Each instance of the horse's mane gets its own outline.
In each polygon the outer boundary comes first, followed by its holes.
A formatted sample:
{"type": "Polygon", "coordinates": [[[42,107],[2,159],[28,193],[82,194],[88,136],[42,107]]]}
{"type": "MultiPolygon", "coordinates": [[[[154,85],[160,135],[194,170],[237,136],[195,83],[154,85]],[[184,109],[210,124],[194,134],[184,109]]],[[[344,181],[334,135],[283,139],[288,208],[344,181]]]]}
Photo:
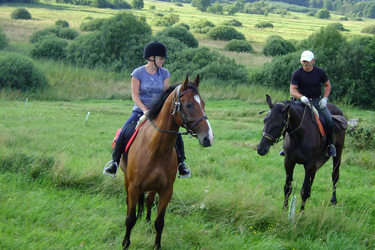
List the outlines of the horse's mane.
{"type": "MultiPolygon", "coordinates": [[[[148,118],[152,120],[156,118],[160,112],[166,100],[170,94],[174,91],[176,87],[180,85],[180,83],[176,84],[171,86],[163,92],[159,99],[154,100],[151,105],[152,107],[149,111],[147,115],[148,118]]],[[[196,86],[190,83],[189,84],[189,88],[193,89],[194,93],[195,93],[199,94],[198,89],[196,86]]]]}
{"type": "Polygon", "coordinates": [[[163,106],[165,101],[167,98],[174,90],[178,85],[178,84],[171,86],[163,92],[159,99],[155,99],[151,104],[151,108],[152,107],[149,111],[147,115],[148,118],[152,120],[155,119],[160,112],[163,106]]]}

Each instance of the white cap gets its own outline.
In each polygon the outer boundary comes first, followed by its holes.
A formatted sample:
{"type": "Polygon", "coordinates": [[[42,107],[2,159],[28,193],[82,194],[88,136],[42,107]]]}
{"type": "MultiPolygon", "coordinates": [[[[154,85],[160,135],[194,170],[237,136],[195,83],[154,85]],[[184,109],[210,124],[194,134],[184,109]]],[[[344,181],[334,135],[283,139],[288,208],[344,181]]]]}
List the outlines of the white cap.
{"type": "Polygon", "coordinates": [[[300,61],[303,62],[301,61],[306,61],[310,62],[314,59],[314,55],[313,52],[306,50],[308,51],[304,51],[301,55],[301,57],[300,61]]]}

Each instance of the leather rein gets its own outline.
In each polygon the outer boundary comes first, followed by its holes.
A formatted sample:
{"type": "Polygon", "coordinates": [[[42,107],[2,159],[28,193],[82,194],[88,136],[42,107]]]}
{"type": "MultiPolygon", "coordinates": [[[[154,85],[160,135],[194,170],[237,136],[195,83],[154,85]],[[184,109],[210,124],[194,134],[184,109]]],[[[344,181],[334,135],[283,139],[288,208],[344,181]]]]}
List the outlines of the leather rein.
{"type": "Polygon", "coordinates": [[[174,107],[174,111],[170,114],[173,116],[175,123],[177,123],[176,118],[177,113],[181,113],[180,114],[183,124],[183,126],[186,130],[186,132],[174,131],[166,130],[158,128],[154,122],[152,120],[148,118],[149,122],[151,123],[153,127],[159,131],[181,135],[185,135],[190,134],[194,137],[198,137],[197,136],[192,129],[202,120],[204,119],[208,119],[209,118],[205,115],[197,119],[187,117],[185,112],[181,105],[181,97],[187,93],[193,91],[193,89],[188,89],[181,93],[180,94],[180,89],[181,85],[179,85],[174,92],[174,96],[172,100],[172,104],[174,107]],[[188,129],[190,125],[191,129],[188,129]]]}

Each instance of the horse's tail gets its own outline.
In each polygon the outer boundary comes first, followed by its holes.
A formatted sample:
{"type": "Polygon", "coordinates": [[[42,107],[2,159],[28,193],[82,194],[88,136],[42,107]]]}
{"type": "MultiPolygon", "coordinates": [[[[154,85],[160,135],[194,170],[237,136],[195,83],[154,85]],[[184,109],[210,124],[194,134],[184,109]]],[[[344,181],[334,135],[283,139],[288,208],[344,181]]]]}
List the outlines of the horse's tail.
{"type": "Polygon", "coordinates": [[[143,217],[142,216],[144,209],[145,193],[141,193],[139,196],[138,203],[138,211],[137,218],[143,217]]]}

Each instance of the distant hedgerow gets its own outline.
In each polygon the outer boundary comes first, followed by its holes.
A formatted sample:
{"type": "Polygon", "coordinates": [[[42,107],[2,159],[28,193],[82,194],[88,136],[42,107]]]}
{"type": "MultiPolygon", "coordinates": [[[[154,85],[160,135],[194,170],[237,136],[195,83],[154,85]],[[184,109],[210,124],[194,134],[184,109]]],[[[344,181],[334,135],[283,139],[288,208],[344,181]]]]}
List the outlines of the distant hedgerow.
{"type": "Polygon", "coordinates": [[[19,90],[24,91],[40,89],[45,87],[48,85],[46,77],[40,69],[36,67],[32,59],[26,56],[16,53],[10,53],[0,52],[0,88],[10,90],[19,90]]]}
{"type": "Polygon", "coordinates": [[[11,14],[11,18],[14,19],[23,19],[27,20],[32,18],[32,17],[29,11],[25,8],[18,8],[14,10],[11,14]]]}

